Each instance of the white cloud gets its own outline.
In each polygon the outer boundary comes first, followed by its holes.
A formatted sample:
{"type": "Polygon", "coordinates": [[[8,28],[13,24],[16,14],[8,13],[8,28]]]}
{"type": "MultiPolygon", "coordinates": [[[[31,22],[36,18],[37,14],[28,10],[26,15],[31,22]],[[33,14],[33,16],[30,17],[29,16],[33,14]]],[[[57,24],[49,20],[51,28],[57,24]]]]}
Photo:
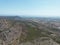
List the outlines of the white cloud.
{"type": "Polygon", "coordinates": [[[13,15],[23,15],[26,16],[24,15],[29,16],[60,16],[60,10],[6,10],[4,11],[0,11],[0,14],[4,14],[13,15]]]}

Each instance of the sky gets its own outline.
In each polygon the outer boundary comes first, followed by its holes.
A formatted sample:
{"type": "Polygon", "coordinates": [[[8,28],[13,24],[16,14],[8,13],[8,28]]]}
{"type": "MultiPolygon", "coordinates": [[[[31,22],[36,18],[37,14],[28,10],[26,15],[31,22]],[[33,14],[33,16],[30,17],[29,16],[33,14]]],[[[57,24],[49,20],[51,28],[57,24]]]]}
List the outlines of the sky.
{"type": "Polygon", "coordinates": [[[14,15],[23,16],[40,16],[51,17],[55,17],[53,16],[57,17],[55,16],[59,17],[60,15],[60,0],[0,0],[0,15],[12,15],[16,16],[14,15]]]}

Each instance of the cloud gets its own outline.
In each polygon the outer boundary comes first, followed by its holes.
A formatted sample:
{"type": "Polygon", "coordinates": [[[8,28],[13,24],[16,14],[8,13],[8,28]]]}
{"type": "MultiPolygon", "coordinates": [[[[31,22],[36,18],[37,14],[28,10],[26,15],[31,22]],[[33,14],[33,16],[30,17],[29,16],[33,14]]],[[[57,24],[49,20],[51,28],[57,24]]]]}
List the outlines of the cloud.
{"type": "Polygon", "coordinates": [[[60,10],[6,10],[4,11],[0,11],[0,14],[4,14],[11,15],[18,15],[31,16],[60,16],[60,10]]]}

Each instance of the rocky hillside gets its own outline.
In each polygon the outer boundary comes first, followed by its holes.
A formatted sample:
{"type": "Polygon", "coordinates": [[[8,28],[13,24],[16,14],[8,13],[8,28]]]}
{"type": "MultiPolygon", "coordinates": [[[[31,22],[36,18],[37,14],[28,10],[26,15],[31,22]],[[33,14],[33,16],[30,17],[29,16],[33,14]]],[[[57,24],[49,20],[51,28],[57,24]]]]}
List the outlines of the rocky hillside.
{"type": "Polygon", "coordinates": [[[60,22],[55,21],[58,22],[56,23],[53,21],[49,21],[51,22],[47,21],[43,21],[38,19],[38,21],[35,17],[34,19],[30,18],[23,18],[16,16],[10,17],[12,16],[9,17],[8,15],[7,17],[3,16],[1,17],[0,18],[0,45],[60,45],[60,29],[56,28],[58,27],[57,24],[57,23],[60,24],[60,22]],[[55,24],[56,24],[56,25],[55,26],[55,24]]]}

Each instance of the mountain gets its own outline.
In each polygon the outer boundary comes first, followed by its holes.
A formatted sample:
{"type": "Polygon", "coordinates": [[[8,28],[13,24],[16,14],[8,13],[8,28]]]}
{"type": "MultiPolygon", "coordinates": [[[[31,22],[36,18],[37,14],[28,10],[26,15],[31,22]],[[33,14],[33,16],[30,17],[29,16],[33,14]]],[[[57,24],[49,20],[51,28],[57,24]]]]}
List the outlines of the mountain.
{"type": "Polygon", "coordinates": [[[0,45],[60,45],[60,28],[59,27],[60,27],[60,20],[58,19],[58,20],[54,20],[50,18],[47,18],[45,19],[45,18],[41,18],[39,17],[39,18],[34,18],[32,17],[32,18],[24,18],[24,17],[19,17],[19,16],[0,16],[0,45]],[[59,21],[58,21],[59,20],[59,21]]]}

